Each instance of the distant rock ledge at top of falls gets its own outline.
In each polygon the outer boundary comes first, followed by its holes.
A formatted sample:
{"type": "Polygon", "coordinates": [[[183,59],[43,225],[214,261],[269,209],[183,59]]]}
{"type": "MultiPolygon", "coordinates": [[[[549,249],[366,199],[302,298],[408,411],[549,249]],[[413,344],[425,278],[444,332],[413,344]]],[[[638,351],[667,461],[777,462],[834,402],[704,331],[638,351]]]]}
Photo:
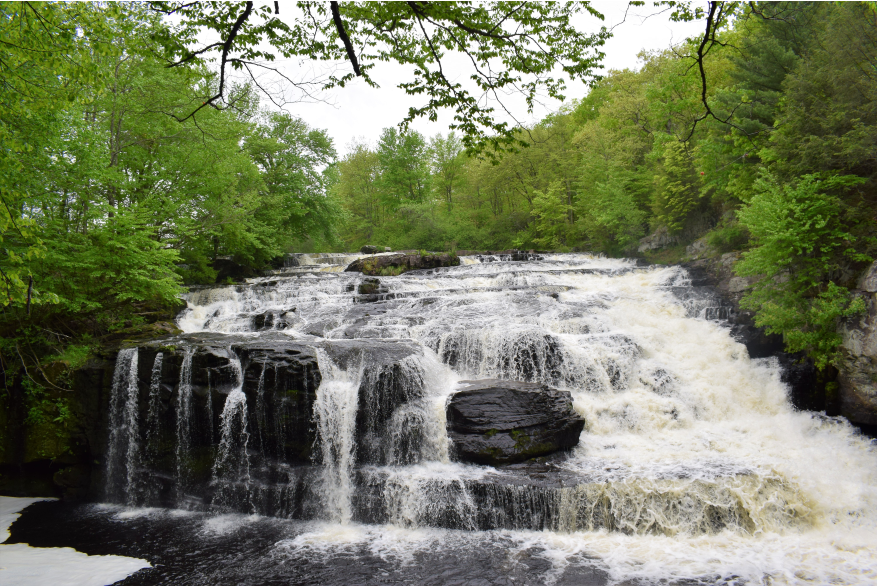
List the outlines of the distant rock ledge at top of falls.
{"type": "Polygon", "coordinates": [[[555,389],[543,384],[490,379],[477,381],[463,381],[469,386],[452,396],[447,406],[447,422],[448,432],[460,460],[489,465],[502,465],[516,463],[576,446],[585,423],[584,419],[575,412],[572,405],[572,397],[569,391],[555,389]]]}
{"type": "Polygon", "coordinates": [[[427,269],[456,266],[460,265],[460,258],[454,253],[415,254],[400,253],[389,255],[381,255],[359,259],[351,263],[344,271],[351,272],[360,272],[366,275],[379,276],[391,276],[418,269],[427,269]]]}

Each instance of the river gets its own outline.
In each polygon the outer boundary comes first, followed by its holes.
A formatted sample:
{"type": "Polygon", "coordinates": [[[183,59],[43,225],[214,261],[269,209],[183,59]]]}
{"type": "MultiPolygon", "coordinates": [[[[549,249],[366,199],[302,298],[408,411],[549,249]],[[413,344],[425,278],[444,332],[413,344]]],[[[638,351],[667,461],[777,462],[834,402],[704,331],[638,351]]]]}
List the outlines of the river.
{"type": "Polygon", "coordinates": [[[105,504],[36,504],[13,529],[13,536],[41,546],[74,546],[89,553],[135,555],[156,565],[130,576],[125,583],[498,584],[877,584],[877,447],[845,421],[792,408],[777,359],[751,359],[725,322],[707,318],[723,315],[721,303],[707,289],[693,285],[682,267],[640,266],[633,261],[567,253],[514,261],[499,257],[463,257],[460,267],[416,271],[369,282],[360,274],[340,271],[357,255],[296,255],[294,265],[243,285],[196,289],[177,321],[185,335],[119,354],[111,401],[105,504]],[[543,382],[571,392],[574,409],[587,421],[578,445],[572,452],[526,465],[493,468],[457,462],[445,428],[445,404],[463,380],[490,378],[543,382]]]}

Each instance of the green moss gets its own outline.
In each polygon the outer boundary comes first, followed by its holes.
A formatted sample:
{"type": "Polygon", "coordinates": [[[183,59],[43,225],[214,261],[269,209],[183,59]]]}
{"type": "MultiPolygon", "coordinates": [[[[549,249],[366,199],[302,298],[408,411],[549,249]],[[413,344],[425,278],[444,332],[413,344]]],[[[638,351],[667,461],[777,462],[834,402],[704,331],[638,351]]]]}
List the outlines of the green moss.
{"type": "Polygon", "coordinates": [[[515,448],[520,451],[522,451],[528,448],[532,441],[531,437],[523,431],[516,430],[512,430],[509,434],[515,442],[515,448]]]}
{"type": "Polygon", "coordinates": [[[68,454],[70,450],[70,433],[63,424],[47,419],[38,423],[28,425],[25,434],[25,449],[24,462],[32,462],[40,460],[55,460],[68,454]]]}
{"type": "Polygon", "coordinates": [[[526,449],[520,450],[519,454],[527,458],[536,458],[555,451],[557,447],[549,443],[540,443],[529,446],[526,449]]]}
{"type": "Polygon", "coordinates": [[[498,433],[498,429],[493,428],[484,433],[485,438],[490,438],[494,436],[498,433]]]}
{"type": "Polygon", "coordinates": [[[832,381],[825,384],[825,392],[826,400],[830,402],[836,399],[838,393],[839,387],[837,382],[832,381]]]}
{"type": "Polygon", "coordinates": [[[490,447],[481,451],[480,455],[483,460],[496,464],[500,462],[500,458],[502,457],[502,452],[500,448],[494,447],[490,447]]]}
{"type": "Polygon", "coordinates": [[[381,269],[379,273],[382,276],[397,276],[409,270],[404,266],[398,265],[389,265],[381,269]]]}

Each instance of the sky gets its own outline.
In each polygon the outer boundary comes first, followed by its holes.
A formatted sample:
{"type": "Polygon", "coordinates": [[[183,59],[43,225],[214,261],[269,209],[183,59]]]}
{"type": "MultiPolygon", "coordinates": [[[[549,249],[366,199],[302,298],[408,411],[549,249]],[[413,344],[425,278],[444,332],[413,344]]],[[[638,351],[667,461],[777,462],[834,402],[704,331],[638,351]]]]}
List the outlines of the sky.
{"type": "MultiPolygon", "coordinates": [[[[310,126],[327,130],[342,157],[357,142],[376,143],[382,129],[399,124],[410,107],[422,105],[425,98],[408,95],[396,85],[407,78],[408,69],[395,63],[378,63],[372,71],[372,76],[381,88],[373,88],[356,78],[344,88],[338,88],[321,95],[322,101],[293,103],[285,106],[285,110],[305,120],[310,126]]],[[[668,12],[649,6],[628,8],[628,2],[598,0],[590,4],[606,17],[602,23],[597,18],[581,15],[575,25],[580,30],[596,32],[603,24],[613,30],[613,37],[603,47],[605,69],[635,69],[643,65],[637,56],[643,50],[652,51],[665,49],[688,37],[703,34],[704,22],[673,23],[669,19],[668,12]]],[[[529,115],[523,101],[510,98],[512,114],[519,122],[530,124],[557,110],[561,104],[553,100],[546,101],[529,115]]],[[[446,111],[435,123],[424,119],[415,122],[411,127],[427,136],[448,132],[448,125],[452,118],[452,112],[446,111]]],[[[566,94],[567,100],[582,98],[588,93],[584,82],[568,82],[566,94]]],[[[469,76],[461,66],[459,76],[469,76]]],[[[455,61],[450,59],[452,74],[455,61]]],[[[350,65],[343,63],[337,67],[344,68],[350,65]]]]}

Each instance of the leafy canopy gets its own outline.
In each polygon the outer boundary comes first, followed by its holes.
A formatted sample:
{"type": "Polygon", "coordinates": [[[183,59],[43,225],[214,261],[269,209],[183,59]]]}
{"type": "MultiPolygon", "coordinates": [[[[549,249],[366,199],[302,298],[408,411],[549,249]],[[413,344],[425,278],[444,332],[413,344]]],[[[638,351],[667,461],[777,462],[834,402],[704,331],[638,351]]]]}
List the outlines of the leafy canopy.
{"type": "Polygon", "coordinates": [[[255,76],[267,69],[286,75],[270,64],[278,58],[299,58],[327,62],[349,61],[346,73],[330,74],[323,88],[342,87],[356,77],[377,88],[371,73],[378,62],[394,62],[413,67],[411,78],[399,84],[408,94],[425,98],[423,105],[410,108],[403,120],[403,127],[420,116],[435,121],[440,110],[448,107],[456,112],[450,130],[460,130],[466,148],[512,143],[523,144],[509,123],[496,120],[494,102],[503,108],[503,95],[512,92],[523,95],[530,112],[541,94],[562,100],[566,77],[589,80],[603,56],[599,48],[611,34],[604,26],[594,33],[578,32],[571,22],[574,15],[583,12],[602,20],[602,15],[586,2],[366,2],[298,2],[292,16],[266,5],[255,7],[253,2],[177,2],[157,1],[149,3],[153,10],[180,18],[180,25],[153,38],[168,62],[175,65],[194,64],[214,56],[219,64],[218,86],[204,97],[202,106],[228,106],[227,70],[234,70],[255,76]],[[453,53],[462,54],[471,65],[470,88],[458,81],[458,73],[450,70],[447,57],[453,53]],[[219,35],[216,42],[204,44],[198,43],[205,33],[219,35]]]}

